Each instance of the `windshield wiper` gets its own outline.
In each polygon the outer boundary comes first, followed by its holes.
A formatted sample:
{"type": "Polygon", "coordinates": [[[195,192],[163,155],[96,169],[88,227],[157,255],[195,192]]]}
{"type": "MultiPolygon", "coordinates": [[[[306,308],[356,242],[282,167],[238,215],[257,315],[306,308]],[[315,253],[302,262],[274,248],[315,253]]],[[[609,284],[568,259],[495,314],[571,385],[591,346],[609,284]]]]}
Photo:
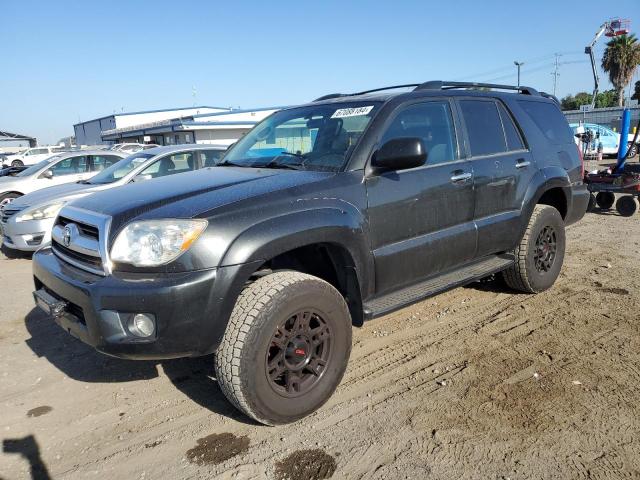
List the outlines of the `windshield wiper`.
{"type": "Polygon", "coordinates": [[[89,184],[91,183],[87,180],[80,180],[75,183],[79,184],[89,184]]]}
{"type": "Polygon", "coordinates": [[[246,165],[232,162],[228,160],[226,160],[216,165],[217,167],[222,166],[226,166],[245,167],[250,167],[250,165],[246,165]]]}
{"type": "Polygon", "coordinates": [[[279,168],[297,170],[304,170],[304,165],[301,163],[282,163],[272,160],[264,165],[256,165],[257,168],[272,168],[276,169],[279,168]]]}

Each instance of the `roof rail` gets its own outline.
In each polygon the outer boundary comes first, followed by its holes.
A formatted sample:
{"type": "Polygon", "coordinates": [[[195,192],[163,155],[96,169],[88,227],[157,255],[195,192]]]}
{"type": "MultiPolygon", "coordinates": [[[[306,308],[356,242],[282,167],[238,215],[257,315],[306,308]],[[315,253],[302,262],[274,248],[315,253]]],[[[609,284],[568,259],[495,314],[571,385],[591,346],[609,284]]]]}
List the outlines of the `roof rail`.
{"type": "Polygon", "coordinates": [[[400,88],[409,88],[414,87],[413,91],[430,90],[444,90],[462,88],[481,88],[516,91],[520,93],[535,96],[543,96],[547,98],[557,99],[551,95],[542,92],[542,94],[532,87],[495,84],[486,83],[446,81],[437,80],[435,81],[429,81],[419,84],[406,84],[384,87],[347,94],[336,93],[324,95],[312,101],[316,102],[336,98],[361,95],[400,88]]]}
{"type": "Polygon", "coordinates": [[[540,94],[542,96],[545,98],[547,98],[555,101],[559,106],[561,103],[557,97],[555,95],[547,93],[548,92],[541,91],[540,94]]]}
{"type": "Polygon", "coordinates": [[[417,87],[421,84],[404,84],[402,85],[397,85],[373,89],[354,93],[345,94],[337,93],[325,95],[314,100],[314,102],[336,98],[344,97],[349,96],[356,96],[361,95],[383,91],[401,88],[417,87]]]}
{"type": "Polygon", "coordinates": [[[413,91],[426,90],[443,90],[461,88],[482,88],[506,90],[510,90],[517,91],[524,94],[539,96],[540,94],[537,90],[531,87],[495,84],[474,82],[466,82],[444,81],[436,80],[438,81],[431,81],[425,82],[417,86],[413,91]]]}

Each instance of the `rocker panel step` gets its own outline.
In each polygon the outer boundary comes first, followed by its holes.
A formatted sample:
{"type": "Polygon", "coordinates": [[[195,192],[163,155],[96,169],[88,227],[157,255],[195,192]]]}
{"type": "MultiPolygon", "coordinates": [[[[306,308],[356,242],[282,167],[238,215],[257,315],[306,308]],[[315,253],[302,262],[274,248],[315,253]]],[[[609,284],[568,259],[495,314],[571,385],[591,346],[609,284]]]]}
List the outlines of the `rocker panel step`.
{"type": "Polygon", "coordinates": [[[463,285],[508,268],[514,263],[514,255],[506,254],[491,257],[419,283],[373,299],[364,303],[364,317],[369,319],[385,315],[434,295],[463,285]]]}

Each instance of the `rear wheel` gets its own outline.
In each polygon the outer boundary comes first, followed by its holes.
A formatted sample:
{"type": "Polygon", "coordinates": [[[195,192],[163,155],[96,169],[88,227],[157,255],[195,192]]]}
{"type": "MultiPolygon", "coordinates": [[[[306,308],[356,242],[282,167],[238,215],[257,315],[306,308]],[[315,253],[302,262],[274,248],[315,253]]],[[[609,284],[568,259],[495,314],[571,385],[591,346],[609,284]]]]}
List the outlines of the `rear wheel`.
{"type": "Polygon", "coordinates": [[[24,163],[20,160],[13,160],[11,164],[12,167],[20,167],[24,166],[24,163]]]}
{"type": "Polygon", "coordinates": [[[533,212],[526,230],[519,245],[515,249],[516,263],[502,273],[506,282],[511,288],[528,293],[537,293],[548,289],[554,284],[560,272],[563,262],[566,244],[564,222],[558,210],[551,206],[543,205],[536,205],[533,212]]]}
{"type": "Polygon", "coordinates": [[[216,375],[222,390],[231,403],[250,417],[264,424],[273,425],[294,422],[316,410],[328,400],[341,380],[346,368],[351,348],[351,320],[345,300],[333,286],[319,278],[297,272],[286,271],[274,273],[261,278],[246,287],[238,298],[220,346],[215,355],[216,375]]]}
{"type": "Polygon", "coordinates": [[[638,151],[638,147],[637,144],[629,144],[628,151],[628,158],[633,158],[637,155],[638,151]]]}
{"type": "Polygon", "coordinates": [[[614,193],[610,192],[599,192],[596,196],[596,202],[598,206],[602,209],[606,210],[610,209],[613,205],[615,201],[615,197],[614,193]]]}
{"type": "Polygon", "coordinates": [[[632,196],[627,195],[619,198],[616,203],[616,209],[621,216],[628,217],[633,216],[636,212],[638,207],[636,199],[632,196]]]}

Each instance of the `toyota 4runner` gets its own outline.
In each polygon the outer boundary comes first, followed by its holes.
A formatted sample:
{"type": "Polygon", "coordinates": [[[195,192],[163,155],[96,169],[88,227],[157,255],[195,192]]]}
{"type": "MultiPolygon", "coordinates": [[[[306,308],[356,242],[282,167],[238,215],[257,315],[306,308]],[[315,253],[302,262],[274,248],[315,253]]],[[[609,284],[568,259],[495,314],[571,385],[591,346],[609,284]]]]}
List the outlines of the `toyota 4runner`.
{"type": "Polygon", "coordinates": [[[431,81],[400,92],[394,87],[352,94],[331,94],[303,106],[281,110],[262,121],[228,151],[219,167],[97,193],[65,206],[54,223],[52,246],[34,255],[35,300],[63,329],[104,353],[130,359],[160,359],[215,354],[216,377],[225,395],[238,408],[257,421],[272,425],[295,421],[318,409],[332,394],[344,374],[350,353],[352,327],[443,291],[501,272],[509,288],[533,294],[550,288],[558,277],[565,253],[565,226],[582,218],[590,198],[583,181],[583,163],[569,127],[553,97],[528,87],[431,81]]]}

